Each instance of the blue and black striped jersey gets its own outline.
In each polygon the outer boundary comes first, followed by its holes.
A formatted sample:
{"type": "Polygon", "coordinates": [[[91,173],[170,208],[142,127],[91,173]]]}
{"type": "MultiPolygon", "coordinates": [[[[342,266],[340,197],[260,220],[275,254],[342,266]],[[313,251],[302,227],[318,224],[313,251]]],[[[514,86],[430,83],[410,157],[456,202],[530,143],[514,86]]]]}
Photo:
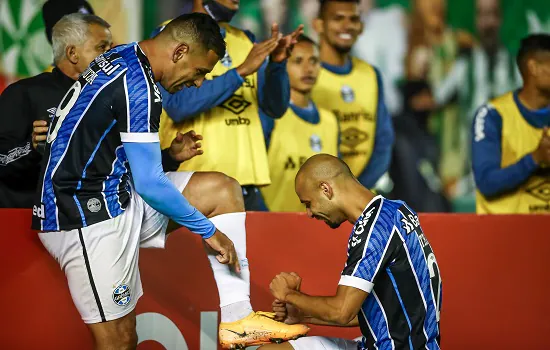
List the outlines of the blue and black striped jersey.
{"type": "Polygon", "coordinates": [[[348,247],[348,258],[339,284],[354,287],[369,293],[358,314],[361,330],[366,340],[365,344],[368,349],[439,349],[439,319],[441,300],[441,279],[439,269],[432,249],[422,231],[417,215],[404,202],[389,200],[377,195],[368,205],[356,223],[350,237],[348,247]]]}
{"type": "Polygon", "coordinates": [[[161,95],[154,81],[150,64],[137,42],[117,47],[97,57],[69,90],[59,105],[50,127],[33,214],[33,229],[45,231],[67,230],[84,227],[118,216],[125,210],[132,194],[130,184],[131,174],[122,142],[158,142],[158,131],[162,106],[161,95]]]}

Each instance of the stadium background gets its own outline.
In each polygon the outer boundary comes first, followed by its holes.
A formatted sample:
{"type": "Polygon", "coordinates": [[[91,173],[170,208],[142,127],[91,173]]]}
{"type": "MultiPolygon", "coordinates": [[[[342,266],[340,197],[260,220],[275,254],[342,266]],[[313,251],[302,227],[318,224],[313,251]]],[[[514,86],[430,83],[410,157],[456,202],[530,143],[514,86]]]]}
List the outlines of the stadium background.
{"type": "MultiPolygon", "coordinates": [[[[442,336],[444,349],[547,349],[550,326],[547,316],[550,312],[544,293],[550,288],[550,275],[546,270],[550,244],[547,217],[481,217],[473,215],[424,214],[420,219],[438,255],[445,283],[443,307],[442,336]]],[[[0,215],[0,308],[7,315],[0,327],[0,349],[50,349],[55,342],[57,349],[88,348],[89,337],[71,302],[62,273],[40,244],[35,233],[29,230],[30,212],[23,210],[1,210],[0,215]]],[[[140,339],[157,339],[143,342],[138,349],[162,349],[160,338],[166,337],[165,349],[212,349],[216,342],[217,300],[213,279],[196,241],[189,235],[179,235],[169,245],[167,251],[144,251],[141,264],[146,295],[138,307],[140,339]],[[176,268],[197,263],[194,270],[176,268]]],[[[250,259],[253,267],[252,303],[257,308],[269,308],[270,297],[267,285],[272,276],[279,271],[293,269],[303,275],[309,293],[331,293],[337,281],[340,267],[343,263],[348,225],[335,232],[298,214],[254,214],[248,222],[250,259]],[[279,241],[292,242],[281,248],[279,241]],[[343,247],[336,253],[332,253],[335,246],[343,247]]],[[[45,37],[41,14],[42,0],[0,0],[0,91],[12,81],[39,73],[51,63],[51,51],[45,37]]],[[[98,15],[114,25],[112,29],[116,43],[139,40],[148,36],[154,27],[177,12],[189,8],[189,2],[172,0],[89,0],[98,15]]],[[[529,33],[550,31],[550,2],[539,0],[502,0],[501,42],[515,55],[521,37],[529,33]]],[[[242,8],[232,24],[253,30],[260,39],[266,35],[266,1],[242,0],[242,8]]],[[[475,35],[474,0],[448,0],[447,19],[449,26],[475,35]]],[[[287,30],[302,22],[310,23],[300,10],[303,4],[298,0],[287,0],[280,15],[287,30]]],[[[398,5],[404,13],[411,10],[410,2],[405,0],[377,0],[377,6],[385,9],[398,5]]],[[[358,329],[344,330],[315,328],[312,333],[356,337],[358,329]]],[[[306,33],[312,35],[311,28],[306,26],[306,33]]]]}

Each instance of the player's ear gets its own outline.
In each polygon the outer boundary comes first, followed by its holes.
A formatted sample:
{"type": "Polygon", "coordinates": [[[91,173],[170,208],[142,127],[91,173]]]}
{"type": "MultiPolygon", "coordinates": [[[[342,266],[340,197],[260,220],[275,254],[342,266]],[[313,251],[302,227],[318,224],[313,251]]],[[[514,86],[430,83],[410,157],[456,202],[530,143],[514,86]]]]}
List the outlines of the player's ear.
{"type": "Polygon", "coordinates": [[[312,27],[317,33],[318,34],[322,34],[323,32],[323,26],[324,22],[322,18],[317,17],[312,20],[312,27]]]}
{"type": "Polygon", "coordinates": [[[173,62],[176,63],[182,59],[183,59],[184,56],[189,53],[189,46],[185,43],[180,43],[175,49],[173,55],[173,62]]]}
{"type": "Polygon", "coordinates": [[[333,190],[331,186],[327,183],[325,182],[321,182],[320,187],[322,191],[323,195],[325,195],[329,200],[332,199],[333,195],[333,190]]]}
{"type": "Polygon", "coordinates": [[[79,56],[77,52],[76,47],[73,45],[68,45],[65,50],[65,54],[67,59],[73,64],[77,64],[79,60],[79,56]]]}

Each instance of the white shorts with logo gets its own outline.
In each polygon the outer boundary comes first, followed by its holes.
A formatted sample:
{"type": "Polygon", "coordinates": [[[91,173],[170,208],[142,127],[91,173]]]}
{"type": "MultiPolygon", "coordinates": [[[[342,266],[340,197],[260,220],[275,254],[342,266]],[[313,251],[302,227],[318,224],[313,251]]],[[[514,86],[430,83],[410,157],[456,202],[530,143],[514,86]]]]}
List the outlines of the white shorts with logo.
{"type": "MultiPolygon", "coordinates": [[[[66,275],[72,299],[84,322],[90,324],[108,321],[120,318],[130,313],[143,293],[138,266],[139,248],[165,248],[166,230],[169,219],[149,206],[137,193],[133,192],[131,200],[124,213],[114,218],[80,229],[56,232],[45,232],[39,233],[40,240],[49,252],[58,262],[66,275]]],[[[189,181],[193,172],[173,172],[166,175],[182,193],[189,181]]]]}
{"type": "Polygon", "coordinates": [[[305,337],[295,340],[290,340],[289,342],[295,350],[357,350],[361,349],[360,344],[360,338],[353,340],[344,339],[340,338],[336,338],[316,336],[309,337],[305,337]]]}

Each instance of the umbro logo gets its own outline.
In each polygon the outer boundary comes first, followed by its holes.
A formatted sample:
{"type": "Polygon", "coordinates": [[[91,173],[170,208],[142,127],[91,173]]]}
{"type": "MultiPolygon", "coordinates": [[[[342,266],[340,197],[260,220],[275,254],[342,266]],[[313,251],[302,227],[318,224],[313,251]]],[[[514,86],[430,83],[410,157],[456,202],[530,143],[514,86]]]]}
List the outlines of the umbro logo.
{"type": "Polygon", "coordinates": [[[50,119],[53,119],[55,116],[57,108],[56,107],[52,107],[52,108],[47,109],[47,113],[48,113],[50,119]]]}

